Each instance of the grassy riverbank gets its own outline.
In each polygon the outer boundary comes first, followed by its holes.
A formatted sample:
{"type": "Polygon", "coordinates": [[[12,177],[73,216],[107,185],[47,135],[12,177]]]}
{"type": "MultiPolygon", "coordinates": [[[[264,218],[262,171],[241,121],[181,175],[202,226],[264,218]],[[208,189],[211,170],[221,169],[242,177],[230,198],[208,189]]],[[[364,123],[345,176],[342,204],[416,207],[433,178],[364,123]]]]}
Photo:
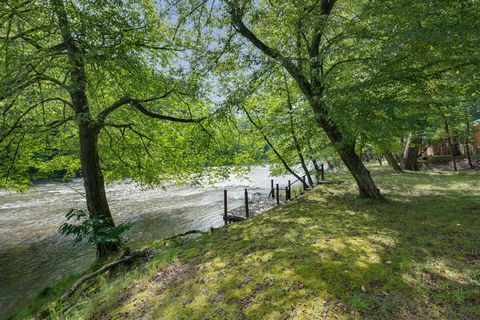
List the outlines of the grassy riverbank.
{"type": "MultiPolygon", "coordinates": [[[[480,319],[480,173],[435,171],[395,174],[386,168],[372,167],[372,174],[388,200],[381,202],[358,199],[353,182],[346,176],[336,177],[344,183],[321,186],[289,204],[199,238],[170,246],[148,263],[139,265],[132,270],[98,278],[96,284],[71,299],[71,305],[56,308],[51,316],[57,319],[339,319],[480,319]]],[[[19,320],[27,315],[18,313],[19,320]]]]}

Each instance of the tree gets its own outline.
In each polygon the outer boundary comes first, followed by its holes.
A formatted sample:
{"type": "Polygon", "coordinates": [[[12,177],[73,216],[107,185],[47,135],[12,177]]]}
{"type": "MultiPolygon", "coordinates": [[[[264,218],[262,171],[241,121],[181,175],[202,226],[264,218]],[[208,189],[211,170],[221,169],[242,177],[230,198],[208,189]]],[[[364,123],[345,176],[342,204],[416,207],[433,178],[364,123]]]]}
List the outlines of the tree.
{"type": "MultiPolygon", "coordinates": [[[[329,51],[332,44],[327,38],[334,39],[336,33],[329,33],[327,29],[328,23],[335,5],[335,1],[325,0],[315,2],[271,5],[267,11],[261,12],[263,16],[261,26],[261,34],[272,33],[272,28],[275,28],[280,37],[274,38],[266,36],[267,42],[258,35],[249,27],[244,22],[246,15],[251,14],[247,19],[258,14],[270,4],[262,2],[257,11],[246,9],[255,6],[251,2],[225,1],[233,24],[237,31],[259,50],[264,54],[282,66],[296,82],[315,114],[317,123],[325,132],[357,183],[359,190],[360,196],[378,199],[382,198],[379,189],[375,185],[368,171],[355,151],[355,145],[353,137],[345,136],[340,127],[332,117],[324,99],[325,87],[328,82],[324,79],[337,66],[348,61],[338,61],[327,63],[324,58],[329,51]],[[296,39],[296,56],[282,45],[280,43],[288,44],[290,39],[296,39]],[[288,22],[282,24],[272,23],[273,16],[288,16],[288,22]]],[[[259,30],[259,26],[254,25],[253,28],[259,30]]],[[[336,37],[344,37],[339,32],[336,37]]]]}
{"type": "MultiPolygon", "coordinates": [[[[26,184],[30,180],[26,178],[29,171],[39,163],[38,159],[44,157],[44,161],[60,158],[70,161],[81,160],[71,165],[79,165],[84,182],[87,207],[90,217],[100,219],[115,226],[105,193],[104,168],[114,178],[137,178],[148,183],[154,183],[175,175],[177,180],[219,163],[208,154],[216,148],[210,143],[212,133],[206,129],[211,119],[207,113],[212,111],[211,103],[202,97],[199,75],[194,70],[184,73],[176,64],[180,59],[178,52],[195,49],[192,27],[183,25],[182,10],[177,12],[178,21],[170,21],[171,14],[150,2],[129,1],[111,2],[53,0],[43,3],[28,1],[10,1],[1,8],[2,52],[2,77],[0,85],[0,101],[3,105],[3,119],[0,134],[3,180],[22,178],[26,184]],[[35,140],[39,137],[54,142],[42,149],[35,140]],[[181,150],[184,156],[176,155],[174,161],[167,156],[181,150]],[[200,146],[205,150],[205,154],[192,150],[200,146]],[[67,148],[62,148],[62,141],[68,141],[67,148]]],[[[119,242],[97,244],[97,255],[101,257],[119,249],[119,242]]],[[[63,168],[68,167],[70,163],[63,163],[63,168]]]]}

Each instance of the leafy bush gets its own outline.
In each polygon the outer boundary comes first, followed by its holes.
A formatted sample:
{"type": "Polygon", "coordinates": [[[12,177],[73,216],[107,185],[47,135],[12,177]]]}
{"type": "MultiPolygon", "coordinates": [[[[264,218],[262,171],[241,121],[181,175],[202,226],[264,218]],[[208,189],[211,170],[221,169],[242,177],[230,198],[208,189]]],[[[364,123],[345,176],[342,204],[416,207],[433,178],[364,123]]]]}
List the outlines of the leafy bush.
{"type": "Polygon", "coordinates": [[[73,220],[74,223],[67,222],[61,225],[59,229],[59,233],[66,236],[73,235],[75,236],[74,243],[78,243],[85,239],[87,243],[95,245],[100,244],[115,243],[120,245],[128,240],[121,236],[126,231],[132,227],[131,223],[126,222],[113,227],[109,222],[101,218],[89,217],[88,212],[81,209],[72,209],[65,215],[68,221],[73,220]]]}

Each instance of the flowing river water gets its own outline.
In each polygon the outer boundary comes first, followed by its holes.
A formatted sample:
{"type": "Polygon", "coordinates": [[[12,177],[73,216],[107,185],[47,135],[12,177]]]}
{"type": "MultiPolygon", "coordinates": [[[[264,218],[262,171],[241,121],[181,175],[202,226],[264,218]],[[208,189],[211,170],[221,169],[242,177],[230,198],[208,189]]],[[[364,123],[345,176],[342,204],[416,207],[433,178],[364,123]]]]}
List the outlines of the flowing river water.
{"type": "MultiPolygon", "coordinates": [[[[0,319],[7,317],[15,309],[29,302],[40,290],[67,275],[84,270],[95,260],[95,248],[81,244],[73,245],[71,238],[60,236],[57,232],[60,225],[65,222],[65,214],[72,208],[84,208],[83,183],[80,178],[68,183],[52,182],[37,184],[26,193],[9,192],[0,190],[0,319]]],[[[259,192],[266,194],[270,191],[270,179],[268,167],[254,167],[246,179],[232,178],[206,187],[174,186],[165,189],[159,188],[143,189],[132,183],[113,183],[107,185],[107,196],[116,222],[130,221],[135,223],[126,235],[133,240],[146,241],[163,238],[195,229],[205,230],[223,225],[223,189],[228,190],[229,209],[244,204],[244,189],[248,188],[250,193],[259,192]]],[[[291,176],[274,177],[275,182],[285,186],[288,180],[296,180],[291,176]]]]}

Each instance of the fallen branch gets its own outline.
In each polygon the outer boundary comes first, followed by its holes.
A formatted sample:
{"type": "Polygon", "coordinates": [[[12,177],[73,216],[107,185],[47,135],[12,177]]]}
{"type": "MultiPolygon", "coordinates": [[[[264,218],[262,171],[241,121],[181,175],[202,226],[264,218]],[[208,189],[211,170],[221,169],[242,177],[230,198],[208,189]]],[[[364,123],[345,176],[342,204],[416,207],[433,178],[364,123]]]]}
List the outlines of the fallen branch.
{"type": "Polygon", "coordinates": [[[136,259],[148,256],[150,254],[150,250],[141,250],[143,251],[133,252],[130,255],[114,261],[103,266],[97,270],[92,273],[86,275],[82,277],[73,284],[63,295],[59,301],[65,301],[70,298],[73,294],[82,284],[100,274],[112,268],[117,265],[136,259]]]}
{"type": "Polygon", "coordinates": [[[63,303],[64,302],[71,297],[78,288],[87,281],[104,272],[122,263],[149,256],[151,254],[151,250],[146,249],[141,251],[132,252],[118,260],[116,260],[103,266],[94,272],[84,276],[78,280],[64,293],[60,299],[50,304],[46,307],[44,309],[40,310],[34,319],[44,319],[50,316],[52,310],[59,302],[63,303]]]}
{"type": "Polygon", "coordinates": [[[206,232],[198,230],[191,230],[186,232],[185,232],[181,234],[174,235],[174,236],[163,239],[164,240],[164,244],[166,244],[167,241],[172,240],[176,238],[185,236],[191,234],[205,234],[206,232]]]}

